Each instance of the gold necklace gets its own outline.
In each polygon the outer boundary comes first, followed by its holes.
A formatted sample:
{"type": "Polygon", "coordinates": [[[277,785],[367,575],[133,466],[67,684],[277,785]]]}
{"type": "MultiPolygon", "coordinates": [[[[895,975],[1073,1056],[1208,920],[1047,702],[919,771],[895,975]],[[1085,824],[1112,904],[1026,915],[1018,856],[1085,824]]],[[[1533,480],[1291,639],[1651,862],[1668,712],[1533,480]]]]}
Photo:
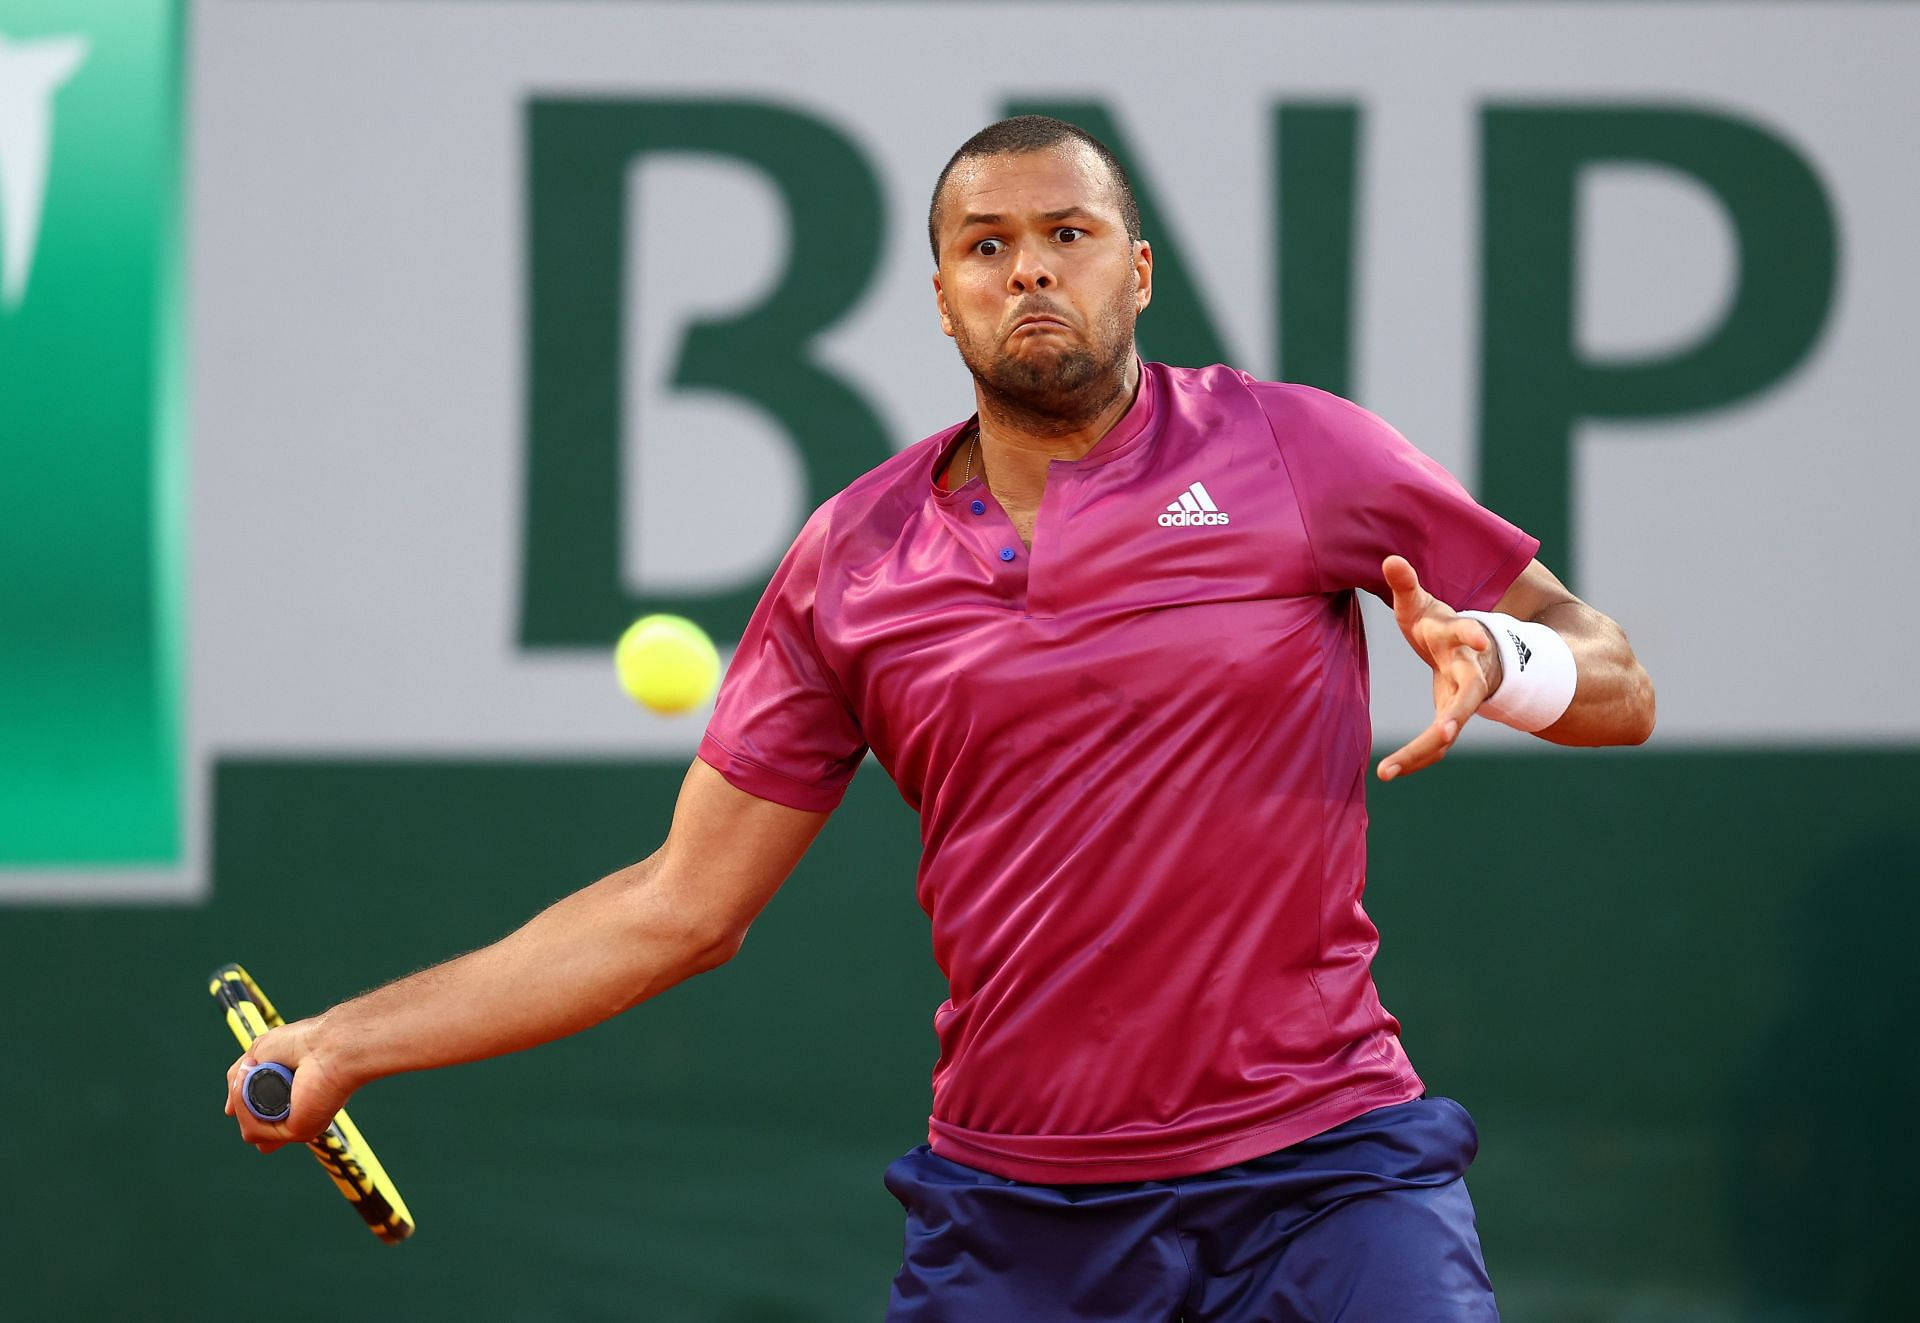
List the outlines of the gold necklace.
{"type": "Polygon", "coordinates": [[[972,443],[969,448],[968,456],[962,486],[970,481],[974,457],[977,452],[979,444],[979,434],[976,428],[972,439],[972,443]]]}

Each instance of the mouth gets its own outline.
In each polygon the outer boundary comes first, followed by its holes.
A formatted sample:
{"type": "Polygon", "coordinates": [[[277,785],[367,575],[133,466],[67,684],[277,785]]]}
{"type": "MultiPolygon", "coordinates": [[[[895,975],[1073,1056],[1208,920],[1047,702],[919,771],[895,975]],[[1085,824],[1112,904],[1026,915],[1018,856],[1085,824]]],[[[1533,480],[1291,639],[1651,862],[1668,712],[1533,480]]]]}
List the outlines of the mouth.
{"type": "Polygon", "coordinates": [[[1040,330],[1049,329],[1065,331],[1071,329],[1063,319],[1049,315],[1041,314],[1025,317],[1016,322],[1009,334],[1017,334],[1024,330],[1040,330]]]}

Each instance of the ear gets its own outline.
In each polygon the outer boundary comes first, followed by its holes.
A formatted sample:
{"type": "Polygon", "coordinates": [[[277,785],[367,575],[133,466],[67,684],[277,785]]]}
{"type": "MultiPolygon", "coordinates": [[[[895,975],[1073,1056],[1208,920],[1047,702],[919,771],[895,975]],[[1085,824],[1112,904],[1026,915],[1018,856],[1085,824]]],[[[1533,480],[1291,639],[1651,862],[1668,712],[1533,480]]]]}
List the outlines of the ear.
{"type": "Polygon", "coordinates": [[[1143,240],[1135,242],[1133,262],[1136,278],[1136,315],[1146,309],[1151,302],[1153,257],[1150,244],[1143,240]]]}
{"type": "Polygon", "coordinates": [[[944,289],[939,275],[936,271],[932,278],[932,282],[936,297],[936,306],[941,328],[944,334],[951,338],[954,334],[954,327],[945,297],[944,289]]]}

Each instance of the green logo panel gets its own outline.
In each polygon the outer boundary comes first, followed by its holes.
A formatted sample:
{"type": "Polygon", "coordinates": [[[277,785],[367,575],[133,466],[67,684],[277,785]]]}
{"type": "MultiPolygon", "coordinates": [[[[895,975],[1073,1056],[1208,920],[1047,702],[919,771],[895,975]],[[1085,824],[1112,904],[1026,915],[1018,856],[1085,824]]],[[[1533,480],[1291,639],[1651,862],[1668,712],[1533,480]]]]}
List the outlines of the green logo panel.
{"type": "Polygon", "coordinates": [[[182,6],[175,0],[10,0],[0,26],[0,866],[169,864],[180,855],[178,677],[179,324],[175,253],[182,6]]]}

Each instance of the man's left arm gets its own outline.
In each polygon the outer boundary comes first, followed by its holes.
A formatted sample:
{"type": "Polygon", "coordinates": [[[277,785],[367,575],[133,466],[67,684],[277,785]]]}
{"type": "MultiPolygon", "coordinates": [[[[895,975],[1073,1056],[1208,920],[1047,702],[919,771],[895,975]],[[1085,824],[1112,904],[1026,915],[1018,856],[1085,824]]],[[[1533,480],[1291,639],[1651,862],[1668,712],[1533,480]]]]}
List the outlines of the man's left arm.
{"type": "MultiPolygon", "coordinates": [[[[1553,743],[1576,746],[1640,744],[1650,736],[1656,719],[1653,683],[1635,656],[1623,631],[1612,619],[1577,598],[1540,562],[1534,559],[1502,596],[1493,611],[1526,625],[1548,628],[1571,656],[1573,691],[1562,712],[1531,732],[1553,743]]],[[[1531,631],[1532,641],[1516,636],[1505,649],[1497,644],[1492,623],[1457,612],[1422,588],[1413,565],[1400,556],[1388,556],[1382,568],[1392,594],[1396,622],[1410,645],[1434,671],[1434,723],[1379,763],[1379,776],[1385,781],[1427,767],[1445,756],[1467,721],[1508,684],[1503,654],[1531,659],[1536,650],[1556,647],[1555,640],[1531,631]]],[[[1566,658],[1541,658],[1541,665],[1564,665],[1566,658]]]]}

